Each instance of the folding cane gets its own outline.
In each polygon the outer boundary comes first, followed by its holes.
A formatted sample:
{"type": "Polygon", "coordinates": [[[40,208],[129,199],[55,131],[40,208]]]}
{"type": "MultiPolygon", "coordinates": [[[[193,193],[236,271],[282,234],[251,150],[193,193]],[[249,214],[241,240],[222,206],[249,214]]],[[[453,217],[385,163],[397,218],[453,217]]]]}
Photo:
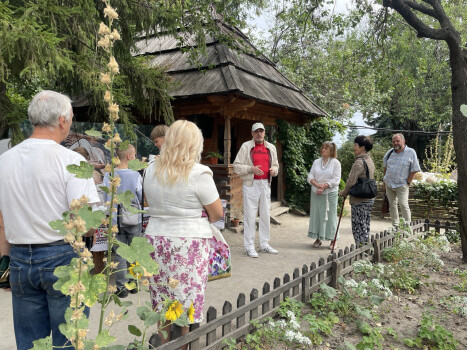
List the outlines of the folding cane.
{"type": "Polygon", "coordinates": [[[339,228],[341,220],[343,213],[344,206],[346,198],[347,197],[343,197],[343,200],[341,209],[340,214],[336,231],[334,238],[331,245],[331,255],[333,252],[335,247],[337,235],[339,228]]]}

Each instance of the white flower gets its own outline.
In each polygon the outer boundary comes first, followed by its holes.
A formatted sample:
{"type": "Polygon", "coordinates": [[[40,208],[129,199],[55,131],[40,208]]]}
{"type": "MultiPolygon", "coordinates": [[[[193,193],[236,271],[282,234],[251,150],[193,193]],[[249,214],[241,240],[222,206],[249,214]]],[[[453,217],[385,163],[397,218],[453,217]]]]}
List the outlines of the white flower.
{"type": "Polygon", "coordinates": [[[295,337],[295,332],[292,331],[292,330],[288,330],[286,331],[284,336],[286,340],[291,341],[291,342],[294,341],[295,337]]]}
{"type": "Polygon", "coordinates": [[[285,321],[286,320],[280,319],[277,323],[280,329],[282,329],[286,328],[287,324],[285,321]]]}
{"type": "Polygon", "coordinates": [[[290,324],[290,325],[294,330],[298,330],[300,328],[300,324],[295,320],[291,320],[289,324],[290,324]]]}

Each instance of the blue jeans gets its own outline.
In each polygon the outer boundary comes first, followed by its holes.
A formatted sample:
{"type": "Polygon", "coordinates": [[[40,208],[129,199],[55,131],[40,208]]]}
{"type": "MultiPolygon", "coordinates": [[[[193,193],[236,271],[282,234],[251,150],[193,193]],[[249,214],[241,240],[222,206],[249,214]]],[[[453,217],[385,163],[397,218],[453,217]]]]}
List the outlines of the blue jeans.
{"type": "MultiPolygon", "coordinates": [[[[116,253],[117,246],[114,246],[114,261],[118,263],[116,275],[116,286],[118,290],[123,289],[128,282],[127,273],[128,275],[127,266],[127,261],[121,257],[116,253]]],[[[142,224],[132,226],[121,226],[120,229],[115,238],[119,241],[124,243],[130,246],[134,237],[142,237],[142,224]]]]}
{"type": "Polygon", "coordinates": [[[76,255],[69,244],[56,246],[42,247],[23,247],[11,246],[10,253],[10,280],[12,295],[14,326],[17,348],[19,350],[25,350],[33,347],[33,341],[49,336],[52,331],[53,346],[64,346],[69,340],[59,331],[59,324],[66,323],[64,317],[66,309],[70,306],[70,298],[53,288],[53,284],[59,279],[53,273],[56,267],[69,264],[76,255]]]}

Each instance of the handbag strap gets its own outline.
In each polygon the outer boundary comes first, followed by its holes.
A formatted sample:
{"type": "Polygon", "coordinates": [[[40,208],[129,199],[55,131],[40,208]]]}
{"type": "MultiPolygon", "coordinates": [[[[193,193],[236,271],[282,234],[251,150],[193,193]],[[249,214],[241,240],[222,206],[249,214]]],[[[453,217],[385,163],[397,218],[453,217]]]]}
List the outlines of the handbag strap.
{"type": "Polygon", "coordinates": [[[366,177],[369,178],[369,170],[365,160],[364,160],[362,156],[361,160],[362,159],[366,172],[366,177]]]}

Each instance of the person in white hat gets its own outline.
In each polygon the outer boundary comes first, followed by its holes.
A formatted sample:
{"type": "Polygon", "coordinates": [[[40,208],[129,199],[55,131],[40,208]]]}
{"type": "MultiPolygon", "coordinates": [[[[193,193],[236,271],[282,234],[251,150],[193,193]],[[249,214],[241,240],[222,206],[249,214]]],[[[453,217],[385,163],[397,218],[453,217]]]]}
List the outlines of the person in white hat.
{"type": "Polygon", "coordinates": [[[278,251],[269,245],[270,235],[270,202],[271,188],[270,188],[272,176],[277,176],[279,167],[276,150],[275,146],[264,140],[265,136],[265,126],[261,123],[255,123],[252,127],[252,140],[245,142],[241,147],[233,164],[235,172],[242,178],[243,186],[244,226],[244,245],[246,253],[249,257],[258,258],[258,254],[255,249],[255,236],[256,226],[255,222],[258,210],[260,211],[259,234],[260,252],[272,254],[278,254],[278,251]]]}

